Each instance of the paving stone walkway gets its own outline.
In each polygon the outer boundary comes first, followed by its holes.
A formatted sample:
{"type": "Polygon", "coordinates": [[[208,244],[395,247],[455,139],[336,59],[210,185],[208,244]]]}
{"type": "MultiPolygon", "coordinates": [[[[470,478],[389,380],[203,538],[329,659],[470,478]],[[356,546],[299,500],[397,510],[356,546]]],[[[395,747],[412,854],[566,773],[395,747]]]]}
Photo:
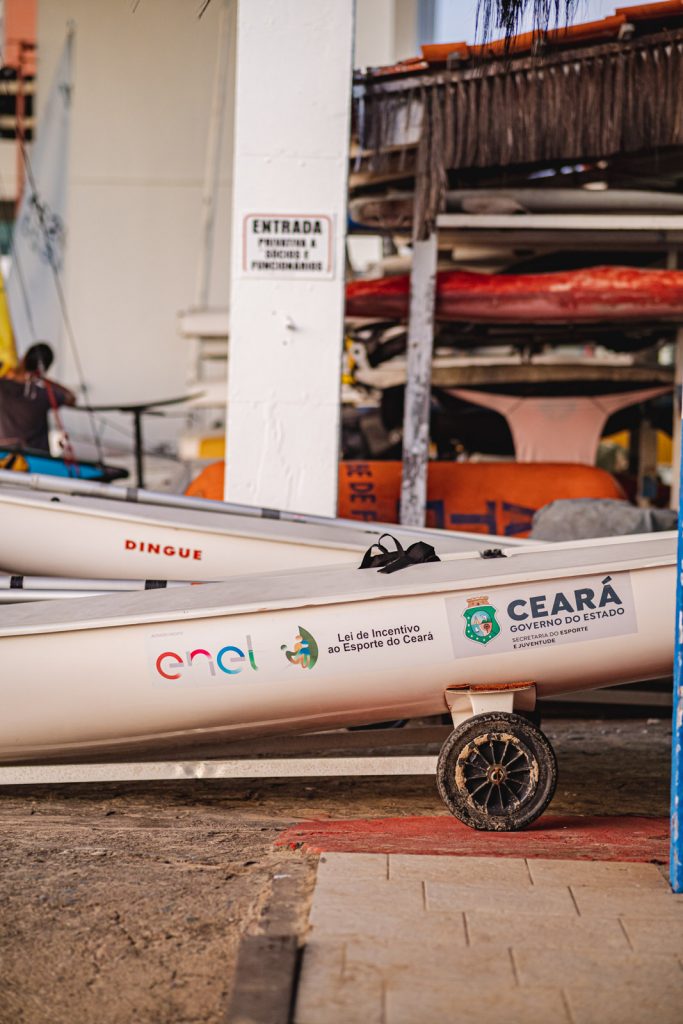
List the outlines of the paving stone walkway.
{"type": "Polygon", "coordinates": [[[673,895],[662,871],[653,864],[487,857],[327,853],[320,860],[294,1018],[296,1024],[449,1024],[469,1020],[485,1024],[678,1024],[683,1021],[683,895],[673,895]]]}

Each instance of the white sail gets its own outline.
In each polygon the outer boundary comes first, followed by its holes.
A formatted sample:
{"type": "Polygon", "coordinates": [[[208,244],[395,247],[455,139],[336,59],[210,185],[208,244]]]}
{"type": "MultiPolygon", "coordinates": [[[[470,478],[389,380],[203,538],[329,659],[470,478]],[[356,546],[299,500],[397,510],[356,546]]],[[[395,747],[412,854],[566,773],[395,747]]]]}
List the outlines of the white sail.
{"type": "Polygon", "coordinates": [[[59,353],[62,330],[62,316],[57,276],[63,269],[66,236],[65,221],[72,82],[73,30],[69,30],[48,98],[38,125],[36,141],[28,155],[22,198],[14,229],[11,270],[7,287],[7,293],[17,349],[20,355],[36,340],[47,341],[59,353]]]}

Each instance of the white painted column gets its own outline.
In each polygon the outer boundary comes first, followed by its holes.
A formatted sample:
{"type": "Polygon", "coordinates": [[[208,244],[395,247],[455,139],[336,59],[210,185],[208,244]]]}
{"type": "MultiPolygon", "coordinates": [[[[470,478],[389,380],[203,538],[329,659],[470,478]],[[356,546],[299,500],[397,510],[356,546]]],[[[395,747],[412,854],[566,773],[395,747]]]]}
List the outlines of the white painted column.
{"type": "Polygon", "coordinates": [[[344,266],[353,27],[353,0],[239,0],[237,27],[237,63],[232,226],[233,233],[225,497],[229,501],[325,515],[336,515],[344,298],[344,266]]]}

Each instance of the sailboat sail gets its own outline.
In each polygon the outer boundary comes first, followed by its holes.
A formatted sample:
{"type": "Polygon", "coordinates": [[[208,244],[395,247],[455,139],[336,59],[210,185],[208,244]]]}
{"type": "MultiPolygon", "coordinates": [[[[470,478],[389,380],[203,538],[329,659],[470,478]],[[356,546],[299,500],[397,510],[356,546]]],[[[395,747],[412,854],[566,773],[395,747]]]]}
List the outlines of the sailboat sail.
{"type": "Polygon", "coordinates": [[[12,267],[7,284],[7,295],[17,351],[22,354],[36,340],[48,341],[58,353],[62,322],[58,277],[63,265],[65,241],[65,218],[72,82],[73,31],[69,30],[43,114],[38,125],[37,138],[26,164],[23,194],[15,225],[12,249],[12,267]]]}

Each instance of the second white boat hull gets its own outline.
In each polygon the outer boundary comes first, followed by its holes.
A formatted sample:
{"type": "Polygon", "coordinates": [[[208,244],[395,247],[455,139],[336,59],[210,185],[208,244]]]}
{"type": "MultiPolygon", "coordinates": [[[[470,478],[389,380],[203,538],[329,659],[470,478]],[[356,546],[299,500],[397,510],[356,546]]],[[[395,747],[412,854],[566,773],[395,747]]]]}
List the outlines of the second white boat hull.
{"type": "Polygon", "coordinates": [[[186,740],[324,728],[444,712],[448,687],[533,682],[540,697],[667,675],[672,670],[676,539],[654,534],[652,539],[633,538],[589,544],[557,545],[551,557],[522,551],[491,563],[467,556],[421,566],[389,577],[343,569],[256,576],[230,583],[52,604],[48,607],[10,609],[0,634],[2,715],[0,726],[0,757],[9,760],[140,743],[151,745],[176,737],[186,740]]]}

